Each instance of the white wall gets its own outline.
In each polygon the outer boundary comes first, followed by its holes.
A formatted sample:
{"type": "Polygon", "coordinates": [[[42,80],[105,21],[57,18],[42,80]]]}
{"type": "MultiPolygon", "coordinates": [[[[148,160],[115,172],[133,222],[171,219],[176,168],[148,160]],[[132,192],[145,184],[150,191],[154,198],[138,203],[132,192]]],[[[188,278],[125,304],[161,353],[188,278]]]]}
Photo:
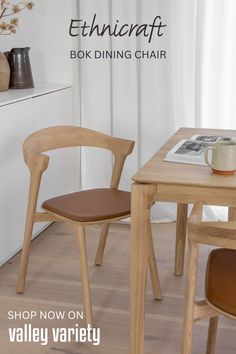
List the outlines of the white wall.
{"type": "MultiPolygon", "coordinates": [[[[73,66],[72,62],[69,58],[69,52],[72,47],[72,39],[68,33],[71,18],[76,17],[76,0],[34,0],[35,6],[33,11],[26,10],[18,14],[22,21],[21,26],[15,35],[4,36],[0,36],[0,51],[6,51],[14,47],[24,47],[28,46],[31,48],[30,53],[30,57],[34,80],[36,82],[73,83],[73,66]]],[[[12,1],[14,4],[16,1],[12,1]]]]}

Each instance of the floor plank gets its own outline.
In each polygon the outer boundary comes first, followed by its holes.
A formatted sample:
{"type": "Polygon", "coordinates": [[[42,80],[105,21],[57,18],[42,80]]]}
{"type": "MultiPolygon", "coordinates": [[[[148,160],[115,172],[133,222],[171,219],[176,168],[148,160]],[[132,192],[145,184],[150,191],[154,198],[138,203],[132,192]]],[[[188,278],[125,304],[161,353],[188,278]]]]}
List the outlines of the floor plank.
{"type": "MultiPolygon", "coordinates": [[[[95,226],[87,228],[87,238],[88,254],[93,310],[96,326],[101,329],[101,344],[97,347],[90,343],[60,342],[54,342],[51,333],[52,328],[63,327],[67,328],[84,327],[85,323],[81,319],[73,320],[68,318],[68,314],[83,310],[79,270],[79,262],[73,230],[67,224],[55,223],[32,243],[26,290],[23,295],[16,294],[15,289],[19,265],[19,254],[0,269],[0,299],[1,303],[0,322],[1,354],[88,354],[92,353],[101,354],[128,354],[129,332],[129,275],[130,240],[129,225],[114,225],[111,230],[102,267],[93,266],[100,229],[95,226]],[[34,327],[48,328],[49,336],[48,344],[43,346],[38,343],[9,343],[8,328],[23,327],[25,323],[30,323],[34,327]],[[8,318],[9,311],[37,311],[37,317],[29,320],[23,319],[13,320],[8,318]],[[65,318],[59,320],[55,319],[51,320],[39,319],[39,311],[65,311],[65,318]]],[[[185,277],[174,277],[174,258],[175,224],[153,224],[153,231],[163,295],[163,301],[153,301],[149,277],[148,281],[145,330],[145,354],[175,354],[179,352],[184,298],[185,277]]],[[[236,352],[235,333],[236,325],[234,321],[227,319],[221,319],[219,328],[217,354],[231,354],[236,352]]],[[[205,348],[207,329],[207,321],[202,321],[195,325],[193,347],[193,354],[200,354],[205,352],[205,348]]],[[[203,292],[204,269],[210,247],[201,247],[198,287],[198,295],[200,298],[203,292]]]]}

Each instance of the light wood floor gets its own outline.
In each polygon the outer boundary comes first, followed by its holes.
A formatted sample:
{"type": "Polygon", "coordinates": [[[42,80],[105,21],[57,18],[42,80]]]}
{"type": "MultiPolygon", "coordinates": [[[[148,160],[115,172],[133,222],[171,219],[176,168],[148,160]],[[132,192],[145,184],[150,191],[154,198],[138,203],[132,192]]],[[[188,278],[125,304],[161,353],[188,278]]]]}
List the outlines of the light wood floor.
{"type": "MultiPolygon", "coordinates": [[[[56,343],[50,342],[46,347],[39,344],[10,344],[8,337],[8,327],[19,327],[29,322],[36,327],[73,327],[77,321],[69,320],[34,320],[30,321],[20,320],[8,320],[8,311],[37,311],[50,310],[73,311],[82,310],[79,266],[76,245],[72,230],[64,224],[55,223],[33,242],[26,291],[24,295],[17,295],[15,291],[19,262],[19,255],[15,256],[10,262],[0,269],[0,354],[100,354],[128,354],[129,332],[129,264],[130,244],[129,225],[122,226],[116,225],[112,227],[102,267],[95,267],[93,263],[98,239],[99,228],[93,226],[87,229],[89,263],[93,309],[96,326],[101,328],[101,345],[97,347],[88,344],[68,343],[56,343]]],[[[179,354],[184,295],[184,277],[177,277],[173,276],[175,224],[159,224],[153,226],[153,230],[163,294],[163,301],[153,301],[151,291],[149,279],[148,286],[146,312],[145,341],[145,354],[179,354]]],[[[217,344],[217,354],[236,354],[236,321],[221,318],[217,344]]],[[[207,322],[203,321],[195,326],[193,353],[197,354],[204,353],[207,329],[207,322]]],[[[203,247],[201,251],[201,257],[198,292],[201,296],[206,256],[209,251],[209,247],[203,247]]],[[[83,321],[79,320],[79,326],[84,327],[83,321]]]]}

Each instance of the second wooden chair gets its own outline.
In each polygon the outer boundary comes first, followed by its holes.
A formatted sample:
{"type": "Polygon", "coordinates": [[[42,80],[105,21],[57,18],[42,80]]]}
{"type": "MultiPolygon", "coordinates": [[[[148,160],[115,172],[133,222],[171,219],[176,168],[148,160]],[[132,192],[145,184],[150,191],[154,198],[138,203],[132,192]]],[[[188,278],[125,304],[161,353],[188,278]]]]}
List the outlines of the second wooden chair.
{"type": "Polygon", "coordinates": [[[209,323],[207,347],[206,354],[215,354],[217,328],[219,315],[223,315],[232,318],[236,319],[236,221],[222,222],[202,222],[202,205],[196,205],[192,212],[189,223],[189,233],[188,237],[189,243],[189,248],[188,252],[189,256],[187,281],[185,299],[185,309],[183,325],[182,344],[181,354],[192,354],[192,346],[193,326],[194,322],[201,319],[210,318],[209,323]],[[205,300],[199,301],[195,300],[199,252],[199,248],[200,244],[210,245],[220,247],[210,252],[206,269],[205,282],[205,300]]]}

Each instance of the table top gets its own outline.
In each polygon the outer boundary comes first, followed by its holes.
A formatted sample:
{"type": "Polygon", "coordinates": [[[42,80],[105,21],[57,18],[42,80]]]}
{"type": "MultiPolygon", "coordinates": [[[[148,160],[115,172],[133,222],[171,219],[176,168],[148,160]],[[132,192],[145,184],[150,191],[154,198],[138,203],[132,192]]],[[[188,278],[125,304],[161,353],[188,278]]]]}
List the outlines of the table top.
{"type": "Polygon", "coordinates": [[[182,185],[222,188],[236,188],[236,174],[229,176],[222,176],[213,174],[210,168],[206,166],[188,164],[169,162],[163,160],[168,152],[173,148],[176,143],[183,139],[188,139],[197,134],[202,135],[234,136],[236,137],[236,130],[207,129],[195,128],[180,128],[161,148],[133,177],[133,181],[140,183],[182,185]]]}

